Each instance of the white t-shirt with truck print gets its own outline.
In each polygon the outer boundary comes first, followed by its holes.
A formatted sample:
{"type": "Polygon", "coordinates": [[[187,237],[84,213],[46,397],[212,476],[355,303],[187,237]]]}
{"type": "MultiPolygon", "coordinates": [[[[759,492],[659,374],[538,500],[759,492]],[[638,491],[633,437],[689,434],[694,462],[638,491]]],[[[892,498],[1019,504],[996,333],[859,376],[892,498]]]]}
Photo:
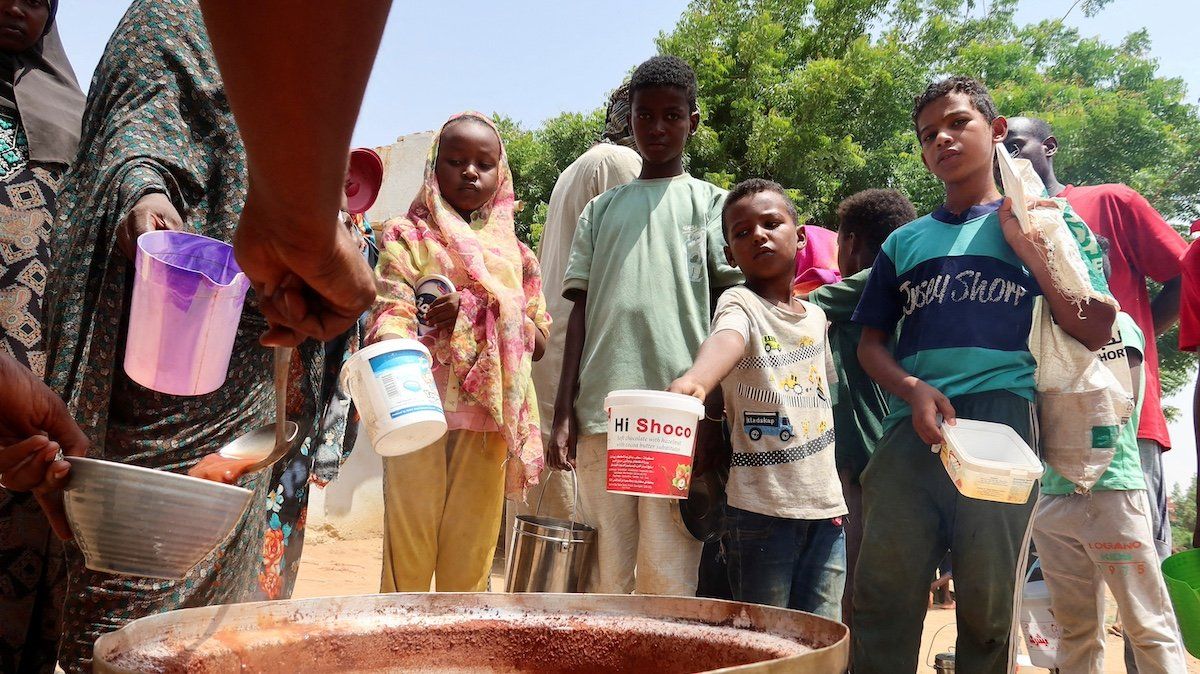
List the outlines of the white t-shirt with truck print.
{"type": "Polygon", "coordinates": [[[742,358],[722,383],[726,412],[731,430],[733,451],[727,492],[728,504],[739,509],[780,518],[814,520],[833,518],[847,514],[835,465],[831,384],[837,380],[826,336],[827,321],[822,309],[803,301],[801,313],[773,305],[744,286],[727,290],[719,299],[711,331],[731,330],[741,335],[747,344],[742,358]]]}

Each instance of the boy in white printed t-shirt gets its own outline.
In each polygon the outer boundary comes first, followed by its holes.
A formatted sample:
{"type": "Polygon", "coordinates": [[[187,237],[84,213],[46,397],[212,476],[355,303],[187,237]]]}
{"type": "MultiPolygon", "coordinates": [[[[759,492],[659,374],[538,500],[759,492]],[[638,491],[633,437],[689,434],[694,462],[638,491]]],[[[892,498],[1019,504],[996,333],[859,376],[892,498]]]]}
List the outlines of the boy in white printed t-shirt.
{"type": "Polygon", "coordinates": [[[831,398],[832,359],[826,339],[827,320],[821,309],[792,295],[795,252],[803,242],[793,206],[777,183],[753,178],[737,185],[728,195],[721,214],[726,256],[746,277],[746,286],[729,289],[719,299],[709,338],[704,342],[693,366],[668,389],[702,399],[719,384],[722,388],[733,447],[727,499],[729,577],[736,600],[793,608],[840,620],[845,575],[845,538],[841,519],[847,512],[836,470],[831,398]]]}

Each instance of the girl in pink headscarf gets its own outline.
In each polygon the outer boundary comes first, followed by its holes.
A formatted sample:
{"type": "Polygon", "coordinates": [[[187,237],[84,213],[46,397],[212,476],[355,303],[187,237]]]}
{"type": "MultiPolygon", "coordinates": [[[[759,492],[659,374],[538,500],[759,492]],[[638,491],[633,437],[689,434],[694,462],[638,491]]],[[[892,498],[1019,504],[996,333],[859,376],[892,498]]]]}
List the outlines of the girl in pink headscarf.
{"type": "Polygon", "coordinates": [[[378,299],[371,316],[370,340],[418,337],[415,287],[423,276],[446,276],[458,291],[437,298],[428,307],[423,322],[434,330],[421,338],[430,348],[449,430],[444,437],[428,447],[406,455],[385,458],[385,542],[382,591],[427,591],[435,574],[438,591],[485,591],[502,516],[504,496],[523,499],[526,489],[535,483],[544,463],[537,408],[530,373],[532,360],[540,358],[549,326],[536,256],[515,237],[513,216],[514,191],[504,148],[493,122],[476,112],[453,116],[441,129],[429,153],[424,183],[405,216],[385,223],[380,247],[378,299]]]}

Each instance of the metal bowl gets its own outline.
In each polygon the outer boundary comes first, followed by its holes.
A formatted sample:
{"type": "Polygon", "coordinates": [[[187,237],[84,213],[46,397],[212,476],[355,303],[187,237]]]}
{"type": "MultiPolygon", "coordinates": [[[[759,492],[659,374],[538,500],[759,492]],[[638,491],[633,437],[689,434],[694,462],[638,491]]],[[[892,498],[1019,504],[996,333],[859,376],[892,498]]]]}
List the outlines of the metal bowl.
{"type": "Polygon", "coordinates": [[[780,674],[843,674],[848,664],[848,630],[844,625],[810,614],[772,607],[705,599],[657,596],[478,593],[411,593],[250,603],[179,610],[137,620],[96,640],[93,662],[96,674],[190,673],[197,674],[355,673],[408,671],[573,674],[614,672],[780,674]]]}
{"type": "Polygon", "coordinates": [[[227,537],[248,507],[253,492],[243,488],[158,470],[89,458],[67,457],[72,467],[65,495],[66,515],[90,570],[170,580],[183,579],[189,571],[227,537]]]}

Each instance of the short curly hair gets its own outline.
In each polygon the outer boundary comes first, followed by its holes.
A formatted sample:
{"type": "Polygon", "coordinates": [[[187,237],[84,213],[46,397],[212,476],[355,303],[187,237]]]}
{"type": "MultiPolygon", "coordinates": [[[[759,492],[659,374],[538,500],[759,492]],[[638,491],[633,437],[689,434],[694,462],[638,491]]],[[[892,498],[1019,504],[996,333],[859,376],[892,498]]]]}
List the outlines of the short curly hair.
{"type": "Polygon", "coordinates": [[[672,87],[682,90],[687,97],[690,112],[698,111],[697,99],[698,87],[696,75],[691,66],[681,58],[672,55],[654,56],[639,65],[632,75],[629,85],[629,99],[631,106],[635,92],[644,89],[658,87],[672,87]]]}
{"type": "Polygon", "coordinates": [[[955,92],[966,94],[971,100],[972,104],[986,119],[990,123],[1000,115],[987,87],[984,84],[973,78],[965,76],[952,76],[935,82],[930,83],[922,93],[914,98],[912,113],[912,120],[914,131],[918,130],[917,120],[921,112],[934,101],[955,92]]]}
{"type": "Polygon", "coordinates": [[[773,192],[779,194],[785,202],[787,211],[793,223],[799,226],[798,215],[794,204],[781,185],[773,181],[760,178],[751,178],[736,184],[727,195],[723,205],[721,214],[722,220],[722,232],[726,242],[729,242],[727,214],[733,204],[752,195],[764,192],[773,192]]]}
{"type": "Polygon", "coordinates": [[[891,232],[903,225],[916,219],[917,215],[914,207],[905,195],[895,189],[868,189],[854,194],[842,201],[838,207],[837,212],[839,222],[838,231],[843,235],[854,234],[864,240],[871,250],[878,250],[891,232]]]}

